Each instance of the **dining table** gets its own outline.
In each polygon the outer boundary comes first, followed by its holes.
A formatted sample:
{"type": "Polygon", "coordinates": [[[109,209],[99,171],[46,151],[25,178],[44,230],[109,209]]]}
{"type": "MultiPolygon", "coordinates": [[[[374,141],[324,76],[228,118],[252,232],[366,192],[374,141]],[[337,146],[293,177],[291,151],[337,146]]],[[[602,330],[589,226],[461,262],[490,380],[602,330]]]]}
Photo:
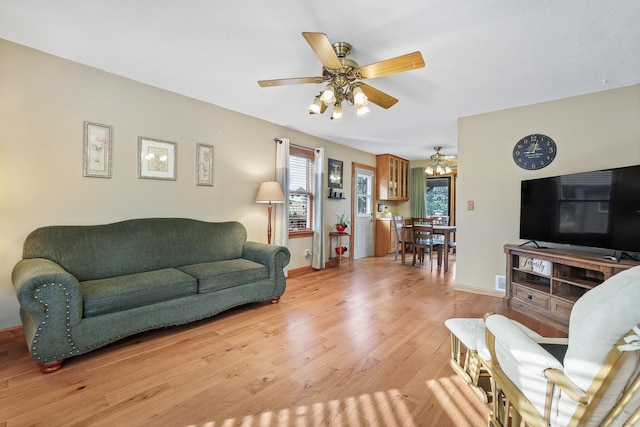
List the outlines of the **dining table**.
{"type": "Polygon", "coordinates": [[[452,233],[456,232],[456,225],[433,225],[433,230],[434,234],[444,234],[443,259],[443,268],[444,272],[448,272],[448,257],[450,248],[451,236],[452,233]]]}
{"type": "MultiPolygon", "coordinates": [[[[444,236],[443,253],[443,257],[442,261],[444,265],[443,267],[443,271],[446,272],[448,271],[448,262],[450,246],[451,238],[452,233],[456,232],[457,227],[454,225],[433,225],[433,234],[441,234],[444,236]]],[[[410,232],[412,228],[411,224],[405,225],[405,229],[410,232]]],[[[440,261],[440,257],[438,257],[438,261],[440,261]]]]}

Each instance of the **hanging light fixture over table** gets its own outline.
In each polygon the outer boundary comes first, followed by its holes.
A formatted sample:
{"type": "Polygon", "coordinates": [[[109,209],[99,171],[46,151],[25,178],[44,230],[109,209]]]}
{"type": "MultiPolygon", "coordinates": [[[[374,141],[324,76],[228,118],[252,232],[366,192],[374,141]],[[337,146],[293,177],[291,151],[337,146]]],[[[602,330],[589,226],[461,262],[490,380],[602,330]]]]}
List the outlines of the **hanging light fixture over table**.
{"type": "Polygon", "coordinates": [[[437,146],[433,148],[436,152],[436,154],[430,156],[430,163],[425,169],[425,173],[428,175],[442,175],[451,173],[452,169],[447,165],[446,161],[449,156],[439,153],[442,148],[441,146],[437,146]]]}

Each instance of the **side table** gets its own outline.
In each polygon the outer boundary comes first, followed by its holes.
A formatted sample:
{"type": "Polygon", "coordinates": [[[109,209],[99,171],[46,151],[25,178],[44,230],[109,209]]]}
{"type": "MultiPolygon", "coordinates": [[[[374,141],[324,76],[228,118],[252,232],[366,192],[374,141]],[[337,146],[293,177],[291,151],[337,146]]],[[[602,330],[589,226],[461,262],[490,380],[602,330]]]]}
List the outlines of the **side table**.
{"type": "Polygon", "coordinates": [[[350,258],[348,254],[349,234],[348,232],[330,232],[329,235],[330,242],[329,246],[330,248],[329,267],[339,267],[342,263],[345,258],[350,262],[350,258]],[[347,237],[346,242],[346,246],[343,237],[347,237]]]}

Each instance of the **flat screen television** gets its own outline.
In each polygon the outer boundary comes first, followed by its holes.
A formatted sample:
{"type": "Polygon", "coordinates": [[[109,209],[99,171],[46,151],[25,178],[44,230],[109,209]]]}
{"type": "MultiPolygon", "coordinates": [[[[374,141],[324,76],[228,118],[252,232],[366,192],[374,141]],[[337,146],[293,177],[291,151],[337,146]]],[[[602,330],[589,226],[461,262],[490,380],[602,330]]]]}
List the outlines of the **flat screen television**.
{"type": "Polygon", "coordinates": [[[564,175],[537,179],[522,180],[521,187],[520,238],[531,241],[573,245],[636,253],[640,252],[640,165],[564,175]]]}

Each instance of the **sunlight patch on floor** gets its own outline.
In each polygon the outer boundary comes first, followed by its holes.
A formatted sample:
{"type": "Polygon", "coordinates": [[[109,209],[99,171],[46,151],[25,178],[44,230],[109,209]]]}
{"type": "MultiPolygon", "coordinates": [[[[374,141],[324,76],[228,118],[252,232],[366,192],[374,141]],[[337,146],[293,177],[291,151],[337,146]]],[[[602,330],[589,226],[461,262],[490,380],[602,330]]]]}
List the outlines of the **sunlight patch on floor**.
{"type": "Polygon", "coordinates": [[[370,394],[364,394],[357,397],[348,397],[341,400],[331,400],[327,402],[318,402],[311,405],[300,406],[292,409],[287,408],[276,411],[263,412],[257,415],[251,415],[218,421],[210,421],[203,424],[191,424],[184,427],[308,427],[312,426],[385,427],[417,427],[409,410],[404,403],[402,394],[396,389],[386,391],[381,391],[370,394]]]}
{"type": "Polygon", "coordinates": [[[476,407],[480,402],[476,396],[472,396],[473,402],[467,399],[467,403],[463,407],[471,408],[475,408],[477,416],[474,415],[474,419],[470,419],[468,412],[461,411],[460,399],[465,399],[464,394],[457,383],[458,377],[452,376],[430,380],[426,382],[427,386],[440,403],[442,408],[444,408],[450,419],[458,421],[457,427],[461,427],[465,425],[470,427],[474,427],[478,424],[475,420],[484,416],[476,407]],[[466,420],[466,424],[461,424],[462,420],[466,420]]]}

